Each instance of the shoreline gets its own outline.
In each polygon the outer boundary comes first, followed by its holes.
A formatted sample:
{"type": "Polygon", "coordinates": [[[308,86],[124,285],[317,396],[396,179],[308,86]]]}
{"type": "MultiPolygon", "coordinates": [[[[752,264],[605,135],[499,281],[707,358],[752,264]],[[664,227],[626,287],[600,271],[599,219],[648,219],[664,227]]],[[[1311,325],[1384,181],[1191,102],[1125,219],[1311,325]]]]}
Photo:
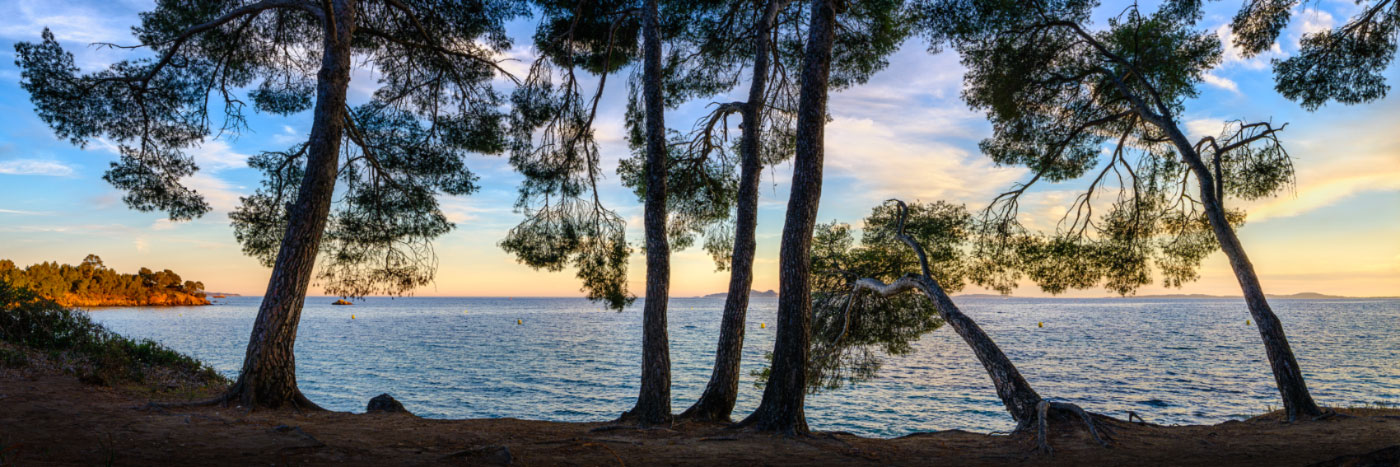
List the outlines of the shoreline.
{"type": "Polygon", "coordinates": [[[709,465],[723,463],[838,465],[1000,465],[1026,463],[1049,465],[1347,465],[1348,456],[1400,456],[1400,409],[1341,409],[1344,415],[1316,421],[1280,423],[1278,413],[1212,425],[1165,426],[1110,420],[1104,422],[1114,430],[1111,448],[1101,447],[1069,419],[1051,423],[1052,456],[1035,452],[1033,437],[952,430],[913,434],[893,439],[867,438],[839,432],[818,432],[809,437],[789,438],[729,429],[725,425],[681,422],[669,427],[646,429],[614,426],[605,421],[579,423],[513,419],[427,419],[405,414],[247,410],[235,407],[148,408],[148,401],[199,400],[211,394],[131,385],[114,388],[82,384],[75,377],[44,368],[0,370],[0,452],[18,464],[167,464],[340,463],[356,465],[581,465],[709,465]]]}

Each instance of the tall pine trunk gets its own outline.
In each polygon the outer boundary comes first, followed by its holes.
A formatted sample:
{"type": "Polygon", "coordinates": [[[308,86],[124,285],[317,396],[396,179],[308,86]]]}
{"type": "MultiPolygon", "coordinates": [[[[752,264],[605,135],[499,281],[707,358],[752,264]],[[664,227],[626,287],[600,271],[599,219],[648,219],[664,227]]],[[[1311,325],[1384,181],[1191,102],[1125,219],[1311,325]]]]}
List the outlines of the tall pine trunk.
{"type": "Polygon", "coordinates": [[[723,312],[713,371],[705,390],[695,404],[682,413],[681,417],[709,421],[729,421],[737,399],[747,310],[753,278],[753,264],[756,246],[756,222],[761,170],[761,136],[771,46],[770,33],[782,0],[769,0],[756,26],[755,54],[748,99],[742,110],[741,159],[741,177],[738,196],[734,245],[730,263],[731,275],[723,312]]]}
{"type": "Polygon", "coordinates": [[[669,422],[671,418],[670,377],[670,366],[667,324],[667,309],[669,294],[669,248],[667,236],[666,192],[667,154],[661,85],[661,51],[657,0],[646,0],[643,11],[643,87],[646,133],[646,168],[647,180],[644,216],[647,273],[643,318],[643,355],[640,393],[635,407],[628,413],[644,426],[669,422]]]}
{"type": "Polygon", "coordinates": [[[780,250],[780,291],[772,367],[759,407],[741,423],[760,430],[799,436],[808,432],[804,411],[811,332],[810,273],[811,260],[810,255],[811,243],[821,192],[824,149],[824,130],[835,16],[831,0],[813,0],[809,30],[800,85],[793,181],[786,214],[780,250]]]}
{"type": "Polygon", "coordinates": [[[299,391],[296,381],[294,347],[299,320],[334,193],[346,104],[346,94],[352,63],[350,39],[355,25],[356,13],[353,0],[334,0],[328,13],[322,64],[318,74],[318,90],[307,153],[306,171],[293,206],[275,264],[249,340],[243,367],[239,377],[226,396],[244,405],[276,408],[286,405],[307,409],[319,409],[299,391]]]}
{"type": "Polygon", "coordinates": [[[1260,333],[1288,419],[1293,420],[1300,415],[1314,416],[1321,415],[1322,411],[1311,397],[1300,368],[1290,346],[1280,321],[1268,303],[1256,273],[1235,232],[1228,222],[1215,178],[1201,157],[1173,121],[1167,120],[1166,131],[1196,177],[1200,190],[1200,199],[1221,249],[1227,257],[1243,293],[1249,311],[1260,333]]]}

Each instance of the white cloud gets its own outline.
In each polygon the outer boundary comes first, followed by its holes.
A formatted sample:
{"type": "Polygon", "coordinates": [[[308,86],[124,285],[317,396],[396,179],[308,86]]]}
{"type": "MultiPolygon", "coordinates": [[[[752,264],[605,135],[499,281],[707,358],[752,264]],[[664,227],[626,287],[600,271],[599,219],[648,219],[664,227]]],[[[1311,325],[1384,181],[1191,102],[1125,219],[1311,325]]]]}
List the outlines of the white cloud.
{"type": "Polygon", "coordinates": [[[1020,168],[998,168],[982,154],[967,151],[929,137],[927,131],[923,134],[902,132],[900,124],[837,116],[826,128],[827,163],[833,170],[833,175],[844,175],[857,179],[858,196],[877,201],[892,197],[929,201],[942,200],[973,203],[1000,189],[1007,187],[1026,172],[1020,168]]]}
{"type": "Polygon", "coordinates": [[[1302,21],[1298,25],[1299,31],[1293,36],[1293,45],[1294,49],[1299,48],[1302,37],[1306,35],[1331,30],[1336,26],[1336,20],[1329,12],[1311,8],[1306,8],[1296,14],[1297,18],[1302,21]]]}
{"type": "Polygon", "coordinates": [[[202,195],[215,212],[228,212],[239,206],[239,198],[241,194],[228,182],[204,171],[200,171],[189,177],[182,179],[181,183],[202,195]]]}
{"type": "Polygon", "coordinates": [[[1238,86],[1233,80],[1219,76],[1212,71],[1208,71],[1202,75],[1203,80],[1209,85],[1229,91],[1236,94],[1240,94],[1238,86]]]}
{"type": "Polygon", "coordinates": [[[216,172],[232,168],[243,168],[247,166],[248,155],[234,151],[226,141],[219,139],[204,142],[201,146],[190,148],[187,152],[201,169],[212,172],[216,172]]]}
{"type": "Polygon", "coordinates": [[[1270,48],[1252,57],[1246,58],[1244,50],[1234,44],[1233,33],[1229,23],[1220,25],[1215,31],[1224,47],[1222,61],[1218,68],[1224,68],[1239,67],[1251,70],[1265,70],[1273,58],[1281,58],[1285,55],[1277,42],[1273,43],[1270,48]]]}
{"type": "Polygon", "coordinates": [[[288,146],[293,145],[307,141],[309,137],[306,133],[298,131],[289,125],[283,125],[281,132],[272,136],[270,140],[279,145],[288,146]]]}
{"type": "Polygon", "coordinates": [[[48,212],[31,211],[21,210],[16,210],[0,208],[0,214],[24,215],[47,216],[52,215],[52,213],[48,212]]]}
{"type": "Polygon", "coordinates": [[[67,176],[72,175],[74,171],[72,167],[56,161],[31,159],[13,159],[15,160],[0,161],[0,174],[19,175],[67,176]]]}
{"type": "Polygon", "coordinates": [[[1199,118],[1186,121],[1185,126],[1188,134],[1193,141],[1208,136],[1218,136],[1224,128],[1226,123],[1223,119],[1213,118],[1199,118]]]}
{"type": "Polygon", "coordinates": [[[74,54],[76,63],[84,72],[104,68],[116,61],[149,54],[146,50],[109,49],[90,47],[95,43],[114,43],[128,45],[136,43],[130,31],[131,24],[139,24],[138,10],[148,6],[124,5],[119,2],[106,2],[97,7],[66,2],[55,2],[43,0],[8,0],[0,4],[0,37],[14,41],[38,41],[44,28],[49,28],[66,49],[74,54]]]}

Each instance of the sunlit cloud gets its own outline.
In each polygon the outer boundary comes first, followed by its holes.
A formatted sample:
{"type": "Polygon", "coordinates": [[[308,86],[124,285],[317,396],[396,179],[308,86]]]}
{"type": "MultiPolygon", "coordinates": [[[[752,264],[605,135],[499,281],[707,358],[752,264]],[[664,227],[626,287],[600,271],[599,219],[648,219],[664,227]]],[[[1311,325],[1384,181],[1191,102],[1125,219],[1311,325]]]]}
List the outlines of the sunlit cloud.
{"type": "Polygon", "coordinates": [[[213,139],[205,142],[198,146],[192,148],[187,151],[201,169],[207,171],[216,172],[233,168],[246,168],[249,155],[243,154],[233,150],[227,142],[221,139],[213,139]]]}
{"type": "Polygon", "coordinates": [[[1340,201],[1369,192],[1400,190],[1400,164],[1391,157],[1388,162],[1385,158],[1378,158],[1368,161],[1348,164],[1346,168],[1339,170],[1328,170],[1320,174],[1312,174],[1300,181],[1295,196],[1285,195],[1249,210],[1249,220],[1258,222],[1269,219],[1295,216],[1331,206],[1340,201]]]}
{"type": "Polygon", "coordinates": [[[204,171],[200,171],[189,177],[182,179],[181,183],[202,195],[216,213],[233,211],[240,203],[239,198],[242,194],[229,182],[204,171]]]}
{"type": "Polygon", "coordinates": [[[971,202],[985,198],[987,194],[1009,186],[1026,172],[1020,168],[997,168],[987,157],[938,141],[930,141],[917,134],[899,133],[889,125],[867,119],[850,119],[837,116],[827,127],[827,163],[832,169],[832,175],[852,177],[857,180],[858,196],[876,201],[894,197],[911,199],[971,202]]]}
{"type": "Polygon", "coordinates": [[[1237,83],[1230,79],[1222,77],[1212,72],[1206,72],[1201,76],[1206,84],[1238,94],[1240,93],[1239,88],[1237,83]]]}

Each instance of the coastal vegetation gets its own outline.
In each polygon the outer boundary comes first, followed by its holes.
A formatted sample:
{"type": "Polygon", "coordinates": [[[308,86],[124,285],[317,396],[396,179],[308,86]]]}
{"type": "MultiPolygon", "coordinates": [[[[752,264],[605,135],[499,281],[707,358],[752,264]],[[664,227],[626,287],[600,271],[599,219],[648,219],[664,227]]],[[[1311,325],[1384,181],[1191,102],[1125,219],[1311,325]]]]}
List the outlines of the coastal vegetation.
{"type": "Polygon", "coordinates": [[[0,259],[0,281],[11,287],[25,288],[64,307],[132,306],[188,306],[209,304],[202,282],[183,280],[180,275],[168,269],[157,271],[142,267],[136,274],[123,274],[105,266],[99,256],[90,254],[77,266],[47,262],[19,268],[9,259],[0,259]]]}
{"type": "Polygon", "coordinates": [[[44,366],[61,369],[86,383],[107,386],[134,384],[165,390],[175,389],[192,390],[218,389],[228,384],[228,380],[203,363],[150,340],[135,340],[116,334],[93,322],[87,313],[67,307],[42,296],[30,289],[0,279],[0,367],[15,368],[44,366]]]}

